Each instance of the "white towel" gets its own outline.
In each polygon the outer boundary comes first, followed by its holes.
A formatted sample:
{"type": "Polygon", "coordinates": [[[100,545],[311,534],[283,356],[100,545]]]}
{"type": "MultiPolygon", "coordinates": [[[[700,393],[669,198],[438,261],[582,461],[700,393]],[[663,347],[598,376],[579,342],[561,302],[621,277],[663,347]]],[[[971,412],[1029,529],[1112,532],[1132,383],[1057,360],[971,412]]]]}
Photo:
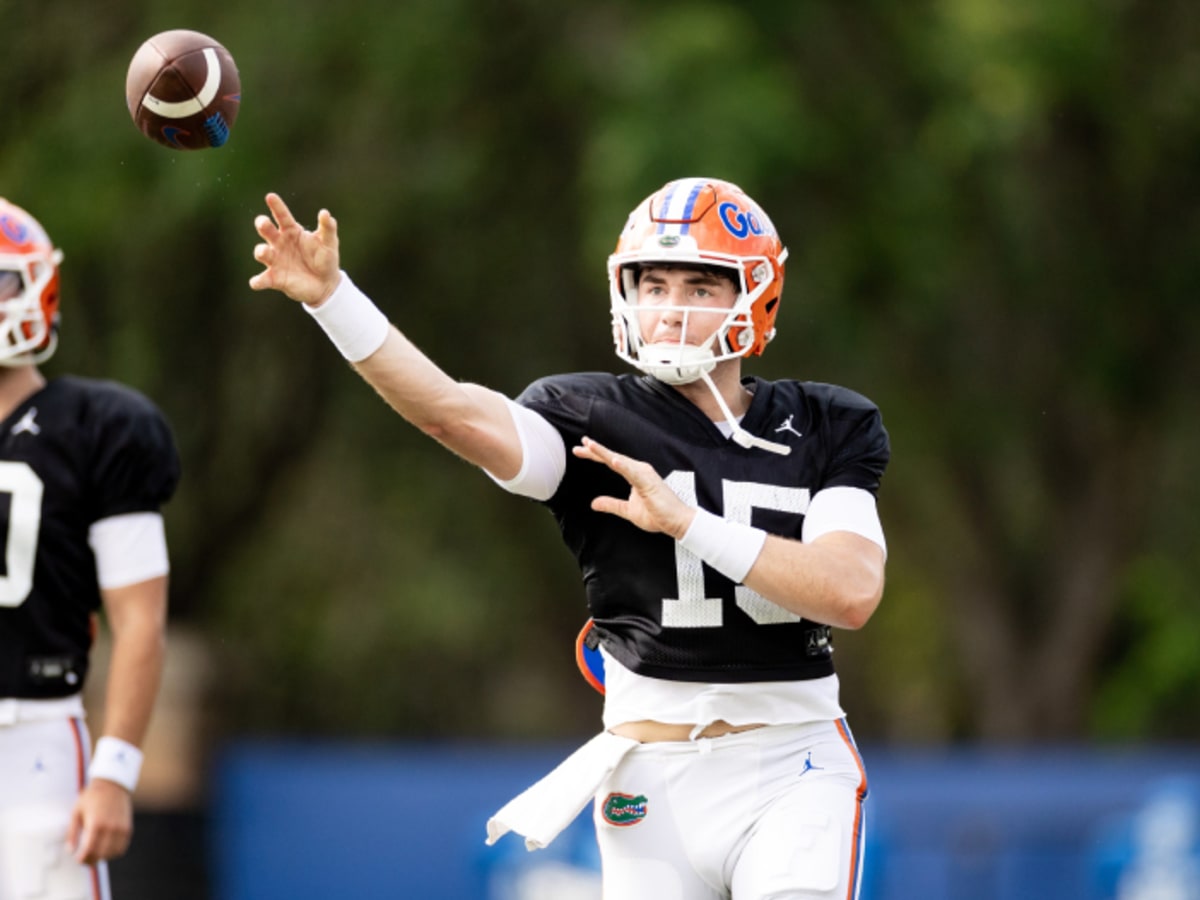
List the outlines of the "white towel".
{"type": "Polygon", "coordinates": [[[560,832],[570,824],[582,810],[622,759],[639,742],[604,731],[593,738],[573,753],[551,772],[505,805],[487,823],[487,844],[491,845],[510,830],[525,837],[526,848],[531,851],[548,846],[560,832]]]}

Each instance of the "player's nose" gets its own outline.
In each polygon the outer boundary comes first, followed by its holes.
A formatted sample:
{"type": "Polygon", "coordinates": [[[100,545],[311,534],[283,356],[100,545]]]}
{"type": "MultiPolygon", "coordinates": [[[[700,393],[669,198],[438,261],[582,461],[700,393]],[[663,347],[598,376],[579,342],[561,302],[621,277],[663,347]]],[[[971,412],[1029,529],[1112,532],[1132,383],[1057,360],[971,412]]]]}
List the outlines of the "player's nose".
{"type": "Polygon", "coordinates": [[[664,297],[664,301],[661,305],[658,312],[658,319],[660,324],[672,328],[677,328],[681,327],[686,318],[686,314],[683,308],[683,304],[664,297]]]}

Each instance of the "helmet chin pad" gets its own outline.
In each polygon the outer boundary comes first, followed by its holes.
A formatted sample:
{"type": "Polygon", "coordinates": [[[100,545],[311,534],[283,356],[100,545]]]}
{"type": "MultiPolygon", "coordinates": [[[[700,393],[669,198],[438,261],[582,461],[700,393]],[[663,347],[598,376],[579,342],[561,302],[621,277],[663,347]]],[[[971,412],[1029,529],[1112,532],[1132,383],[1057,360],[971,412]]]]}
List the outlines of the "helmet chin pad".
{"type": "Polygon", "coordinates": [[[673,343],[643,344],[638,347],[635,365],[642,371],[666,383],[676,385],[692,383],[711,371],[715,366],[717,361],[710,347],[704,347],[672,342],[673,343]]]}

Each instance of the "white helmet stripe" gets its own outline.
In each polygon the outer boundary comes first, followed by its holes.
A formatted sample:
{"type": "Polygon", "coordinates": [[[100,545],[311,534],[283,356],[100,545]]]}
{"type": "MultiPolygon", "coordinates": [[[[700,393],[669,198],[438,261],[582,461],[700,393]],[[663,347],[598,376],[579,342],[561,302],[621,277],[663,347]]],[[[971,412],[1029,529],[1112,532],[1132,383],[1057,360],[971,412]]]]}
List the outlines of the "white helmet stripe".
{"type": "Polygon", "coordinates": [[[708,183],[705,179],[691,178],[675,182],[665,196],[661,210],[656,211],[657,218],[676,221],[660,222],[656,233],[680,235],[687,234],[690,226],[687,220],[691,218],[698,195],[708,183]]]}

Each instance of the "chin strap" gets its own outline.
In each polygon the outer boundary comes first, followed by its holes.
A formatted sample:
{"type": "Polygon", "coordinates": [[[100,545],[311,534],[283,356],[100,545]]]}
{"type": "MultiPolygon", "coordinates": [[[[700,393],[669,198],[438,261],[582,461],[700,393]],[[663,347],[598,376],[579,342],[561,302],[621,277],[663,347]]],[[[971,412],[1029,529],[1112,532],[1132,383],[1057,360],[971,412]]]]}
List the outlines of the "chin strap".
{"type": "Polygon", "coordinates": [[[717,402],[726,420],[732,428],[732,441],[745,448],[757,448],[781,455],[790,455],[792,448],[787,445],[770,441],[745,431],[740,425],[732,413],[721,394],[707,372],[702,372],[700,377],[709,388],[717,402]]]}

